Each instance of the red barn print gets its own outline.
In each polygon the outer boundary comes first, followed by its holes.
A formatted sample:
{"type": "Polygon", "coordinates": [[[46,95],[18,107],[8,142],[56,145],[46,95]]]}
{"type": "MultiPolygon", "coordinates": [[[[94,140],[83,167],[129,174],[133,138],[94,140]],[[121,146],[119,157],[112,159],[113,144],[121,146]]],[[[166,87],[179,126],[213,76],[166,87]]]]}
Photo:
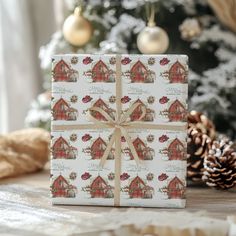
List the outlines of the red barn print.
{"type": "Polygon", "coordinates": [[[174,122],[177,121],[186,121],[186,118],[187,112],[184,106],[179,100],[175,100],[170,106],[168,110],[168,114],[169,120],[174,122]]]}
{"type": "Polygon", "coordinates": [[[186,83],[187,81],[187,72],[184,66],[178,61],[177,61],[170,67],[169,72],[169,79],[170,83],[186,83]]]}
{"type": "MultiPolygon", "coordinates": [[[[91,156],[93,160],[97,159],[101,159],[107,147],[107,145],[105,141],[100,137],[96,139],[91,146],[90,151],[91,156]]],[[[108,159],[114,159],[114,157],[113,150],[109,153],[108,159]]]]}
{"type": "Polygon", "coordinates": [[[170,144],[167,149],[167,153],[169,160],[181,160],[185,159],[186,153],[186,148],[185,148],[183,143],[178,139],[177,138],[173,140],[170,144]]]}
{"type": "MultiPolygon", "coordinates": [[[[133,144],[138,156],[141,160],[152,160],[154,155],[154,150],[151,148],[146,146],[146,145],[138,136],[133,142],[133,144]]],[[[129,154],[131,158],[132,161],[134,158],[132,154],[129,149],[129,154]]]]}
{"type": "Polygon", "coordinates": [[[115,76],[113,71],[109,69],[105,63],[101,60],[100,60],[93,66],[92,71],[92,81],[95,82],[115,82],[115,76]]]}
{"type": "Polygon", "coordinates": [[[169,183],[167,187],[167,194],[169,199],[180,199],[184,198],[185,190],[185,186],[183,182],[177,177],[174,177],[169,183]]]}
{"type": "Polygon", "coordinates": [[[97,176],[93,181],[90,186],[89,190],[91,195],[91,198],[112,198],[114,197],[113,188],[112,186],[108,185],[104,179],[100,176],[97,176]]]}
{"type": "Polygon", "coordinates": [[[70,184],[69,183],[62,175],[59,175],[53,182],[51,186],[51,192],[53,197],[57,197],[74,198],[76,195],[76,187],[70,184]]]}
{"type": "MultiPolygon", "coordinates": [[[[142,106],[145,106],[143,102],[139,99],[138,99],[134,102],[136,103],[140,103],[140,105],[132,112],[130,116],[130,120],[133,121],[138,120],[142,115],[142,106]]],[[[154,119],[155,114],[153,110],[149,108],[146,108],[146,113],[144,117],[143,116],[142,121],[153,121],[154,119]]]]}
{"type": "MultiPolygon", "coordinates": [[[[93,105],[94,107],[98,107],[105,111],[107,113],[114,119],[115,110],[110,108],[101,98],[97,100],[93,105]]],[[[98,120],[106,121],[106,118],[100,113],[96,111],[90,111],[90,114],[95,118],[98,120]]]]}
{"type": "Polygon", "coordinates": [[[131,83],[153,83],[155,78],[155,73],[147,68],[141,61],[137,61],[132,67],[129,74],[130,74],[131,83]]]}
{"type": "Polygon", "coordinates": [[[76,109],[72,108],[63,98],[60,98],[55,104],[52,109],[53,119],[56,120],[76,120],[77,118],[77,113],[78,113],[76,109]]]}
{"type": "Polygon", "coordinates": [[[60,60],[55,66],[53,70],[53,78],[54,82],[76,82],[77,80],[78,72],[70,67],[64,60],[60,60]]]}
{"type": "Polygon", "coordinates": [[[138,176],[134,178],[129,185],[128,189],[129,197],[132,198],[152,198],[153,196],[153,188],[145,184],[145,182],[138,176]]]}
{"type": "Polygon", "coordinates": [[[77,156],[77,149],[69,144],[63,137],[59,137],[54,143],[52,146],[52,153],[53,159],[75,159],[77,156]]]}

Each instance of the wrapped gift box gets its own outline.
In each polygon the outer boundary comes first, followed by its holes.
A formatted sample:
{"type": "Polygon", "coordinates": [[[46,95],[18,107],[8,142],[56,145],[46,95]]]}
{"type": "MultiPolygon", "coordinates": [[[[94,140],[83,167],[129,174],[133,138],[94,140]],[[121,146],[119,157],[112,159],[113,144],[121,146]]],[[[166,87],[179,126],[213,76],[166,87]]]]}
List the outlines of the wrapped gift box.
{"type": "Polygon", "coordinates": [[[187,96],[188,57],[184,55],[55,55],[52,61],[52,117],[51,172],[51,189],[52,203],[57,204],[123,206],[164,207],[185,207],[187,131],[186,130],[187,96]],[[125,124],[117,123],[117,119],[127,113],[125,124]],[[109,149],[105,158],[106,150],[109,149]]]}

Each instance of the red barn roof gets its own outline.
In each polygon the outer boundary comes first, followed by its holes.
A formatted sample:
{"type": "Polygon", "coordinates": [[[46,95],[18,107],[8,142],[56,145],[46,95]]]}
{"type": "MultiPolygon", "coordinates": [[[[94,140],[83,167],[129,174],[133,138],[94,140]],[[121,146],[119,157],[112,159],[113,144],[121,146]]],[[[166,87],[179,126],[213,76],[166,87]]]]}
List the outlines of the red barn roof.
{"type": "Polygon", "coordinates": [[[94,103],[94,106],[99,107],[105,106],[107,109],[109,108],[107,104],[100,98],[94,103]]]}
{"type": "Polygon", "coordinates": [[[176,107],[180,107],[184,109],[185,111],[185,108],[183,104],[177,99],[171,104],[171,107],[170,105],[169,110],[175,109],[176,107]]]}
{"type": "Polygon", "coordinates": [[[100,60],[93,66],[92,71],[92,78],[94,82],[104,82],[108,81],[109,70],[105,63],[101,60],[100,60]]]}
{"type": "Polygon", "coordinates": [[[131,71],[131,81],[134,82],[144,82],[147,76],[147,69],[144,64],[140,61],[139,60],[132,66],[131,71]]]}
{"type": "Polygon", "coordinates": [[[173,146],[180,145],[183,147],[184,147],[184,144],[177,138],[176,138],[169,144],[169,148],[172,148],[173,146]]]}
{"type": "Polygon", "coordinates": [[[178,139],[176,138],[169,144],[168,149],[168,154],[169,160],[183,160],[185,156],[185,151],[184,144],[178,139]]]}
{"type": "Polygon", "coordinates": [[[184,66],[177,60],[171,67],[169,71],[170,81],[170,82],[175,83],[184,83],[186,80],[186,70],[184,66]]]}
{"type": "MultiPolygon", "coordinates": [[[[95,107],[98,107],[107,112],[109,116],[113,117],[113,114],[114,110],[110,108],[109,107],[100,97],[94,104],[95,107]]],[[[99,120],[102,120],[107,121],[107,120],[100,112],[96,111],[90,111],[90,114],[94,117],[99,120]]]]}
{"type": "Polygon", "coordinates": [[[175,189],[184,188],[185,187],[182,181],[176,176],[169,182],[169,183],[167,187],[169,189],[175,189]]]}
{"type": "Polygon", "coordinates": [[[52,147],[53,149],[57,146],[59,145],[60,146],[64,144],[65,145],[68,147],[69,147],[69,145],[67,141],[62,137],[59,137],[54,143],[52,147]]]}
{"type": "Polygon", "coordinates": [[[68,65],[64,60],[60,60],[55,66],[53,69],[53,74],[55,82],[56,81],[68,81],[69,79],[68,75],[68,71],[70,71],[70,67],[68,65]]]}
{"type": "Polygon", "coordinates": [[[170,72],[174,72],[175,74],[178,70],[183,69],[181,70],[185,71],[185,69],[183,65],[177,60],[171,67],[170,70],[170,72]]]}
{"type": "Polygon", "coordinates": [[[179,100],[175,100],[170,106],[168,110],[168,114],[170,121],[178,121],[185,120],[186,118],[186,110],[184,106],[179,100]]]}
{"type": "Polygon", "coordinates": [[[107,145],[105,141],[100,137],[96,139],[93,143],[91,147],[91,153],[92,159],[101,159],[105,151],[105,149],[107,145]]]}
{"type": "Polygon", "coordinates": [[[136,108],[130,115],[130,119],[133,120],[137,120],[141,117],[142,113],[142,109],[141,109],[144,104],[140,99],[138,99],[132,104],[140,103],[136,108]]]}
{"type": "Polygon", "coordinates": [[[54,104],[53,109],[53,110],[59,108],[57,107],[61,107],[63,105],[69,108],[70,107],[68,103],[62,98],[61,98],[54,104]]]}
{"type": "Polygon", "coordinates": [[[139,98],[133,103],[140,103],[140,105],[144,105],[144,104],[139,98]]]}
{"type": "Polygon", "coordinates": [[[142,188],[146,186],[143,180],[138,176],[136,176],[131,182],[129,186],[130,189],[137,188],[142,188]]]}
{"type": "Polygon", "coordinates": [[[57,185],[61,187],[65,187],[69,186],[69,184],[67,180],[61,175],[59,175],[53,182],[53,186],[57,185]]]}
{"type": "Polygon", "coordinates": [[[93,149],[97,147],[98,145],[102,145],[107,146],[106,142],[100,137],[98,137],[93,143],[91,147],[91,149],[93,149]]]}
{"type": "Polygon", "coordinates": [[[91,184],[91,189],[95,189],[99,188],[104,189],[107,187],[107,183],[105,181],[101,176],[97,176],[93,181],[91,184]]]}
{"type": "Polygon", "coordinates": [[[65,71],[61,69],[64,67],[69,70],[70,68],[67,63],[63,60],[61,59],[55,66],[53,70],[56,71],[64,72],[65,71]]]}
{"type": "Polygon", "coordinates": [[[146,147],[145,143],[138,137],[133,141],[133,144],[136,148],[138,144],[140,144],[145,147],[146,147]]]}

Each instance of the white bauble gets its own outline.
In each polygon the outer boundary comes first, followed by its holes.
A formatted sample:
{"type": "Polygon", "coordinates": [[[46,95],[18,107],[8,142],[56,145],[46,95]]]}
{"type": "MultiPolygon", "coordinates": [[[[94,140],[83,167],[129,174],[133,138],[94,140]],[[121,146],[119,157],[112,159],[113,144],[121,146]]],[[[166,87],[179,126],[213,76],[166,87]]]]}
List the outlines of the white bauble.
{"type": "Polygon", "coordinates": [[[169,39],[167,33],[161,28],[157,26],[146,26],[139,34],[137,38],[137,46],[141,53],[146,54],[157,54],[166,52],[167,48],[168,50],[169,43],[169,39]]]}
{"type": "Polygon", "coordinates": [[[82,46],[86,44],[90,39],[92,35],[93,30],[92,29],[91,23],[84,17],[83,16],[80,8],[77,7],[74,12],[74,13],[69,16],[68,17],[65,21],[63,27],[63,34],[65,38],[68,42],[74,46],[82,46]]]}

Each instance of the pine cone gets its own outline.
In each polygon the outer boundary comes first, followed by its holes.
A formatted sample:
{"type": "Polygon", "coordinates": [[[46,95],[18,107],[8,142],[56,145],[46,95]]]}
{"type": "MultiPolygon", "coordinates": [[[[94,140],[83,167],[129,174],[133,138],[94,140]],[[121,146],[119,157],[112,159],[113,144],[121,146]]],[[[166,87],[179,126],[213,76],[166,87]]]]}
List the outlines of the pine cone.
{"type": "Polygon", "coordinates": [[[187,173],[188,179],[193,181],[194,182],[202,182],[203,166],[204,157],[205,157],[208,151],[208,146],[215,137],[215,129],[214,125],[203,113],[195,111],[191,111],[188,115],[188,145],[187,154],[188,152],[187,159],[187,173]]]}
{"type": "Polygon", "coordinates": [[[205,158],[204,163],[204,170],[202,179],[208,186],[213,187],[220,189],[228,189],[234,187],[236,184],[236,151],[233,147],[233,142],[228,140],[228,138],[225,137],[220,139],[220,141],[214,141],[210,149],[208,154],[205,158]]]}
{"type": "Polygon", "coordinates": [[[208,146],[211,142],[211,140],[207,135],[196,129],[192,127],[188,127],[188,137],[187,158],[187,175],[188,179],[193,181],[194,182],[202,182],[202,176],[204,168],[203,169],[203,164],[204,158],[207,154],[208,150],[208,146]]]}
{"type": "Polygon", "coordinates": [[[188,115],[188,127],[194,128],[198,130],[200,132],[207,135],[213,140],[215,139],[215,133],[216,135],[215,128],[215,127],[211,120],[208,119],[203,113],[195,111],[191,111],[188,115]]]}

